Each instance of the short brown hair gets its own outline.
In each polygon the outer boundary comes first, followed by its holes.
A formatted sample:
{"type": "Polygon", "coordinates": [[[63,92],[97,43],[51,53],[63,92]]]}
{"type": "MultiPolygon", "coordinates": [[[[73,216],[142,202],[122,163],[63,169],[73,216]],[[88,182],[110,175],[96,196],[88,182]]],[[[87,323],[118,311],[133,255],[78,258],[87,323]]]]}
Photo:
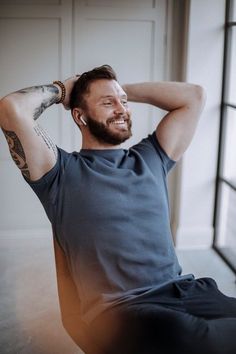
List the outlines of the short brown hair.
{"type": "Polygon", "coordinates": [[[84,94],[88,93],[89,91],[90,84],[95,81],[100,79],[117,80],[116,74],[110,65],[102,65],[102,66],[94,68],[95,69],[83,73],[76,82],[72,90],[70,98],[70,106],[71,110],[76,107],[86,108],[86,103],[84,99],[84,94]]]}

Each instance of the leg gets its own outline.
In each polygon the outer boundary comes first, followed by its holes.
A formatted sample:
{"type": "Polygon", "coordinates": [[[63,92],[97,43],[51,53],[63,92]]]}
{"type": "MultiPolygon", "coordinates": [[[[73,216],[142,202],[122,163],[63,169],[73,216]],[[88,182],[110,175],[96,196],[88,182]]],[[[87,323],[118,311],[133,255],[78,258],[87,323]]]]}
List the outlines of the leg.
{"type": "Polygon", "coordinates": [[[97,318],[91,325],[90,330],[99,346],[104,348],[104,354],[181,354],[213,354],[207,346],[207,342],[208,326],[205,320],[189,315],[183,312],[173,310],[154,304],[132,304],[119,309],[110,310],[97,318]]]}
{"type": "Polygon", "coordinates": [[[208,321],[209,331],[208,336],[208,340],[210,351],[210,353],[215,354],[236,354],[236,318],[221,318],[208,321]]]}
{"type": "Polygon", "coordinates": [[[201,278],[194,280],[187,280],[178,282],[174,284],[177,292],[177,296],[182,303],[183,308],[189,313],[195,316],[200,317],[207,319],[226,318],[236,318],[236,298],[229,297],[220,292],[215,281],[210,278],[201,278]]]}
{"type": "Polygon", "coordinates": [[[100,316],[95,320],[91,326],[91,332],[105,349],[103,353],[112,354],[200,354],[236,354],[236,338],[235,334],[236,324],[236,299],[225,296],[217,288],[215,282],[209,278],[196,280],[184,281],[179,282],[168,288],[168,290],[152,299],[143,303],[126,305],[114,308],[100,316]]]}
{"type": "Polygon", "coordinates": [[[201,279],[179,282],[174,285],[177,291],[179,299],[182,301],[183,307],[189,314],[205,319],[208,325],[208,333],[207,337],[210,353],[219,354],[232,354],[236,353],[236,298],[229,297],[220,292],[215,281],[210,278],[201,278],[201,279]]]}

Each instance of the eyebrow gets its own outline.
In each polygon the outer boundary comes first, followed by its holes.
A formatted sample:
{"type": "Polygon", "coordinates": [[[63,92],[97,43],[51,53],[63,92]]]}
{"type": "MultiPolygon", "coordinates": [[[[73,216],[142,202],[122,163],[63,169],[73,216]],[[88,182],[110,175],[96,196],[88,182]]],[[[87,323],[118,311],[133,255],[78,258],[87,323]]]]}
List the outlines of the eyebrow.
{"type": "MultiPolygon", "coordinates": [[[[102,97],[101,95],[100,100],[109,98],[113,98],[116,96],[110,95],[105,95],[103,96],[102,97]]],[[[124,98],[128,99],[127,98],[127,96],[128,95],[124,94],[119,97],[124,98]]]]}

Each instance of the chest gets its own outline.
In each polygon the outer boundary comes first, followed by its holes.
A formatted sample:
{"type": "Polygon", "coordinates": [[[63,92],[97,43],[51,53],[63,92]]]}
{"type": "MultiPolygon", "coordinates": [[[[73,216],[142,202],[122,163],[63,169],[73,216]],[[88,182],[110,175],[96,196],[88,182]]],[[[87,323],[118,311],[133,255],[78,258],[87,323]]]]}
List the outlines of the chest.
{"type": "Polygon", "coordinates": [[[80,221],[85,220],[88,215],[93,220],[97,222],[101,220],[105,221],[111,219],[115,220],[126,215],[144,215],[148,211],[153,213],[166,211],[168,208],[168,200],[167,195],[166,182],[161,168],[157,168],[154,172],[144,164],[139,162],[137,166],[131,168],[125,165],[120,167],[106,166],[97,164],[89,165],[80,165],[79,168],[72,169],[65,176],[64,182],[61,189],[60,196],[62,203],[66,208],[65,212],[75,216],[80,221]]]}

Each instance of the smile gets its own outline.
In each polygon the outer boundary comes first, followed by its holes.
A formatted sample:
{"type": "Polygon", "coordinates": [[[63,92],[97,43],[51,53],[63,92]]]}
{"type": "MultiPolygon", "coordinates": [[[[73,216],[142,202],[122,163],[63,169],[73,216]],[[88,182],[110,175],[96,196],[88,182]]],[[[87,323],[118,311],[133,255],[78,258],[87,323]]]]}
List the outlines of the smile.
{"type": "Polygon", "coordinates": [[[113,124],[122,124],[126,123],[124,119],[118,119],[111,122],[113,124]]]}

